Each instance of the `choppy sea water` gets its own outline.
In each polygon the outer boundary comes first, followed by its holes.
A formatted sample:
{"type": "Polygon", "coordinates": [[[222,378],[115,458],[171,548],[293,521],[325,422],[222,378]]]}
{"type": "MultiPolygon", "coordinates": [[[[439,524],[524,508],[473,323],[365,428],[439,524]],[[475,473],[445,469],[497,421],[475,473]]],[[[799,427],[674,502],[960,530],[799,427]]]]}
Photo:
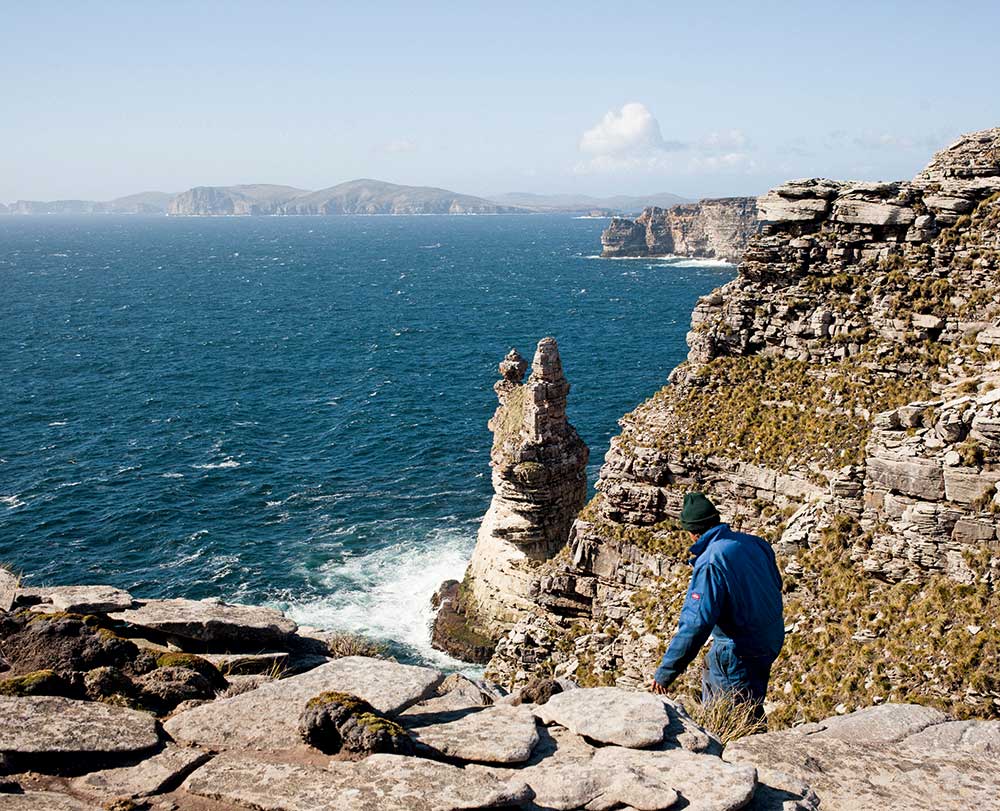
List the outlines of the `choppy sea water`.
{"type": "Polygon", "coordinates": [[[0,218],[0,561],[15,567],[33,584],[111,583],[142,597],[207,596],[279,606],[301,623],[364,632],[389,641],[403,658],[448,663],[428,646],[429,597],[442,580],[461,576],[491,494],[488,463],[496,365],[512,345],[529,357],[539,337],[556,335],[571,388],[569,416],[591,448],[591,483],[621,416],[665,383],[669,370],[683,359],[690,312],[697,297],[732,277],[732,268],[704,262],[594,259],[604,221],[557,216],[489,217],[182,219],[164,218],[0,218]]]}

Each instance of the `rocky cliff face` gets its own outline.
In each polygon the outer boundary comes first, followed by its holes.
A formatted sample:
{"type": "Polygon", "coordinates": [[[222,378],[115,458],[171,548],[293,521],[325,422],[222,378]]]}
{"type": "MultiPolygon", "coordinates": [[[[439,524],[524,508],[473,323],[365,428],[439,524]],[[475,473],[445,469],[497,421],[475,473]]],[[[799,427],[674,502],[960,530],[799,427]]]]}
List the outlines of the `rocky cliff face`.
{"type": "Polygon", "coordinates": [[[603,257],[678,255],[692,257],[715,258],[735,263],[740,260],[751,237],[758,229],[755,198],[705,199],[697,203],[679,205],[664,209],[656,207],[646,208],[636,221],[615,218],[602,235],[603,257]]]}
{"type": "Polygon", "coordinates": [[[500,404],[488,425],[494,434],[491,461],[494,496],[482,523],[466,577],[439,616],[434,641],[446,650],[468,654],[469,633],[494,640],[532,607],[535,590],[535,573],[539,566],[564,547],[569,528],[586,500],[586,466],[590,452],[566,417],[566,403],[570,386],[564,375],[556,341],[545,337],[537,346],[528,380],[522,383],[528,363],[513,349],[499,365],[501,379],[494,386],[500,404]],[[465,621],[456,624],[453,612],[459,612],[465,621]]]}
{"type": "Polygon", "coordinates": [[[760,198],[761,233],[752,240],[736,279],[699,301],[692,318],[689,359],[671,375],[671,383],[622,420],[601,472],[597,498],[582,512],[571,531],[568,551],[538,571],[535,607],[500,641],[488,673],[513,684],[539,669],[575,675],[586,682],[632,684],[645,681],[672,631],[689,570],[684,564],[686,542],[674,523],[684,492],[697,487],[710,493],[733,524],[765,535],[775,543],[785,575],[788,641],[772,682],[773,719],[779,724],[879,701],[910,697],[938,704],[958,714],[1000,715],[1000,680],[992,663],[1000,650],[996,484],[1000,474],[1000,146],[1000,128],[967,136],[940,154],[911,182],[871,184],[797,180],[760,198]]]}

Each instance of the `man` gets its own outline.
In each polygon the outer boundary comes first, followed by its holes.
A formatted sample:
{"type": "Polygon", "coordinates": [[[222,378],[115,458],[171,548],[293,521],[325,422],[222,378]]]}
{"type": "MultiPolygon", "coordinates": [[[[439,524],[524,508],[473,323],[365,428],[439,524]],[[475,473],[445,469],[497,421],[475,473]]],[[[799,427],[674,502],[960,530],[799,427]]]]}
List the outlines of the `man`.
{"type": "Polygon", "coordinates": [[[784,629],[780,575],[771,546],[759,537],[732,531],[721,519],[713,503],[702,493],[688,493],[684,499],[680,522],[693,538],[694,569],[680,617],[679,626],[655,674],[650,690],[666,695],[667,689],[692,661],[711,634],[714,640],[707,657],[708,667],[702,678],[703,701],[707,702],[724,693],[753,704],[758,720],[763,720],[763,705],[772,664],[783,645],[784,629]]]}

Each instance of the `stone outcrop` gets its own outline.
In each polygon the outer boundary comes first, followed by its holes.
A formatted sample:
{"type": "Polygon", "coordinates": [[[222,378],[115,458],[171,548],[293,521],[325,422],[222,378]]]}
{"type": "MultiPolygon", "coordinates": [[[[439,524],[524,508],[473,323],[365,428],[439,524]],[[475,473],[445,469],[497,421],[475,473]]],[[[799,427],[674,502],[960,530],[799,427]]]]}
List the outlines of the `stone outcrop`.
{"type": "Polygon", "coordinates": [[[534,571],[564,546],[569,528],[586,499],[586,467],[589,450],[567,419],[566,406],[570,386],[564,374],[556,340],[550,337],[539,341],[528,380],[523,381],[528,363],[513,349],[499,365],[501,379],[494,386],[500,404],[489,424],[494,436],[490,462],[494,495],[479,530],[477,542],[464,580],[439,616],[435,637],[438,646],[460,654],[473,647],[466,638],[493,640],[533,605],[534,571]],[[454,646],[441,631],[442,623],[460,627],[449,635],[458,638],[454,646]]]}
{"type": "MultiPolygon", "coordinates": [[[[579,515],[570,533],[568,553],[534,570],[534,606],[499,642],[486,674],[507,686],[524,683],[536,672],[574,677],[588,684],[645,684],[673,629],[690,570],[685,564],[688,541],[675,522],[686,490],[707,491],[730,522],[772,540],[785,576],[787,642],[775,669],[772,720],[781,725],[885,700],[934,700],[960,715],[1000,715],[1000,678],[987,664],[1000,641],[998,529],[1000,464],[1000,129],[965,136],[909,182],[859,183],[810,180],[788,182],[759,199],[760,233],[751,239],[735,280],[699,300],[692,317],[688,360],[672,373],[669,385],[622,419],[601,471],[597,498],[579,515]]],[[[698,691],[696,667],[680,690],[698,691]]]]}
{"type": "Polygon", "coordinates": [[[602,234],[602,257],[680,256],[698,258],[712,258],[734,263],[739,263],[751,237],[758,231],[757,204],[755,198],[738,197],[737,198],[705,199],[695,203],[678,205],[668,208],[648,207],[635,221],[616,217],[602,234]]]}

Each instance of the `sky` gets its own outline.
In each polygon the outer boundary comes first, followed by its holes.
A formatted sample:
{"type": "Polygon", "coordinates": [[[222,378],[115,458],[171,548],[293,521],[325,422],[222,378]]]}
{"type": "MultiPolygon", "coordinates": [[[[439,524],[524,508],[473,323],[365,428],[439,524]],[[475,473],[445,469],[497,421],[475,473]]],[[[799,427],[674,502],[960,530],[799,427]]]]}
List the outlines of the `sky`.
{"type": "Polygon", "coordinates": [[[715,2],[447,2],[186,2],[0,1],[0,199],[108,199],[144,190],[176,192],[197,185],[276,182],[314,190],[361,177],[488,195],[513,191],[606,195],[670,192],[689,197],[759,194],[789,178],[820,176],[864,180],[911,178],[940,149],[962,133],[1000,125],[1000,2],[983,2],[715,2]]]}

